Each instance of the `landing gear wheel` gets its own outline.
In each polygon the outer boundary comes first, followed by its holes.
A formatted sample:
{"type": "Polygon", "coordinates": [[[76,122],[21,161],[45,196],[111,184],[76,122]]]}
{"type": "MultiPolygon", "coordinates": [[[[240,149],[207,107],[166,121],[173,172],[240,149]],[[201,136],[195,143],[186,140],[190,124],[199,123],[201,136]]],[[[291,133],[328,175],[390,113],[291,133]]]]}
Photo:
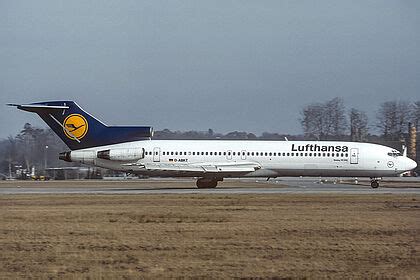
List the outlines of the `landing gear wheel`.
{"type": "Polygon", "coordinates": [[[379,187],[379,182],[375,180],[374,180],[372,181],[371,182],[371,187],[375,189],[379,187]]]}
{"type": "Polygon", "coordinates": [[[217,186],[218,180],[214,179],[206,179],[202,178],[197,180],[196,185],[199,189],[211,188],[215,188],[217,186]]]}

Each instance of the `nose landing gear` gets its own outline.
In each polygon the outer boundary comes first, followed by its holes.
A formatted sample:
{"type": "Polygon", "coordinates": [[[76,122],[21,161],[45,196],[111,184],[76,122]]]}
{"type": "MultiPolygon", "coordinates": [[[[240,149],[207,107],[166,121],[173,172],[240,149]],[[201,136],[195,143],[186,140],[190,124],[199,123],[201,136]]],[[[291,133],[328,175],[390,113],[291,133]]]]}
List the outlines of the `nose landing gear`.
{"type": "Polygon", "coordinates": [[[381,178],[371,178],[371,188],[374,188],[375,189],[379,187],[379,179],[381,178]]]}

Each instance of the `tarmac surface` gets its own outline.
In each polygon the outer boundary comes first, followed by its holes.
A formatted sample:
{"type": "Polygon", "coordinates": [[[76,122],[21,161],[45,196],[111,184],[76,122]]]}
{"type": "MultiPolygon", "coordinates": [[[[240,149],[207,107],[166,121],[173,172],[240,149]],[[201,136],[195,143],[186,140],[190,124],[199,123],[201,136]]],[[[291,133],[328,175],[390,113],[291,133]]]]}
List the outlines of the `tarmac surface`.
{"type": "Polygon", "coordinates": [[[33,181],[4,181],[0,182],[0,195],[29,194],[85,194],[89,195],[102,194],[215,194],[411,194],[420,195],[420,178],[385,178],[381,183],[381,187],[374,189],[370,188],[369,179],[362,179],[356,183],[353,179],[346,178],[345,181],[333,178],[298,178],[286,178],[272,179],[268,181],[261,179],[229,179],[221,182],[217,188],[213,189],[201,189],[195,188],[195,179],[158,179],[114,180],[94,180],[52,181],[43,182],[33,181]]]}

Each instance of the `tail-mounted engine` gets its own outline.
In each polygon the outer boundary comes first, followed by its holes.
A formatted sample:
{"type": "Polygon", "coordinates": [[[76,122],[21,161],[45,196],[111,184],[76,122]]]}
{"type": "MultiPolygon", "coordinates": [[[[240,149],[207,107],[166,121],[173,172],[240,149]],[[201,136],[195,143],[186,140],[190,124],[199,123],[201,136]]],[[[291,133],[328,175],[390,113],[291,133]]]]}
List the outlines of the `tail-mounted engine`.
{"type": "Polygon", "coordinates": [[[99,151],[97,153],[97,158],[102,159],[114,161],[135,161],[144,158],[145,151],[144,148],[120,148],[118,149],[110,149],[99,151]]]}

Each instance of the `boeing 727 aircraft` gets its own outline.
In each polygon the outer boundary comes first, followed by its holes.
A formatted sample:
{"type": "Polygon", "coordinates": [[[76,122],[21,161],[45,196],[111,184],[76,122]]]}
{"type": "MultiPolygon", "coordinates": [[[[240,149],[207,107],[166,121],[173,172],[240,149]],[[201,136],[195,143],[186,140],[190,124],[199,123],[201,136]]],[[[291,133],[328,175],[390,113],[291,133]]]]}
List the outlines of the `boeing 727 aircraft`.
{"type": "Polygon", "coordinates": [[[23,105],[8,104],[22,110],[37,113],[67,145],[71,151],[60,153],[59,158],[69,162],[78,162],[124,172],[155,177],[199,177],[196,184],[198,188],[214,188],[223,178],[234,177],[261,177],[272,178],[282,176],[325,176],[348,177],[370,177],[372,188],[378,188],[380,176],[394,176],[416,168],[416,162],[408,158],[395,149],[377,144],[350,142],[324,141],[263,141],[183,140],[152,140],[152,126],[107,126],[83,110],[74,101],[51,101],[23,105]]]}

